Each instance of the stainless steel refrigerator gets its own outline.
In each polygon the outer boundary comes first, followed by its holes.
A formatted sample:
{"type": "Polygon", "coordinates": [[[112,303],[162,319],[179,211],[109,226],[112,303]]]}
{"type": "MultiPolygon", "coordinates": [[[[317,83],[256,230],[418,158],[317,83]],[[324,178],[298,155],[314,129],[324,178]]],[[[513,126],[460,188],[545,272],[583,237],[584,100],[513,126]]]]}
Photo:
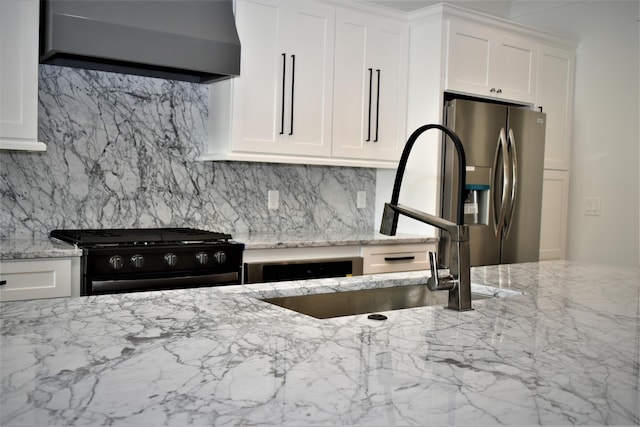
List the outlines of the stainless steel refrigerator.
{"type": "MultiPolygon", "coordinates": [[[[464,194],[464,221],[469,227],[471,266],[538,261],[540,235],[546,114],[540,112],[501,104],[462,99],[454,99],[445,103],[445,124],[459,136],[464,146],[466,157],[466,182],[464,194]]],[[[440,204],[442,217],[455,221],[458,203],[452,189],[457,188],[457,161],[452,143],[448,141],[443,145],[442,170],[443,175],[440,204]]],[[[442,233],[442,245],[448,245],[448,236],[442,233]]],[[[448,265],[449,260],[443,258],[441,249],[441,263],[448,265]]]]}

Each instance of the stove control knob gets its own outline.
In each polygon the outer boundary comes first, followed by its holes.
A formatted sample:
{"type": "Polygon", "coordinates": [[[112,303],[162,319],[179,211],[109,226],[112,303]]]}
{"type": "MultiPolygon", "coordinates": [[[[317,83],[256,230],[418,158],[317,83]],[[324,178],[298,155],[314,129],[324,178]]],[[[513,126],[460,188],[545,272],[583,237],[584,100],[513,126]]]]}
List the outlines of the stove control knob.
{"type": "Polygon", "coordinates": [[[208,254],[205,252],[198,252],[195,257],[196,257],[196,260],[199,265],[205,265],[208,263],[209,259],[208,254]]]}
{"type": "Polygon", "coordinates": [[[173,253],[168,253],[164,255],[164,260],[167,266],[168,265],[170,267],[174,267],[177,263],[177,255],[173,253]]]}
{"type": "Polygon", "coordinates": [[[124,265],[123,258],[119,255],[114,255],[112,256],[111,256],[108,262],[109,262],[109,266],[114,270],[118,270],[122,269],[124,265]]]}
{"type": "Polygon", "coordinates": [[[226,261],[227,256],[225,252],[221,251],[217,251],[214,255],[215,262],[218,264],[224,264],[226,261]]]}
{"type": "Polygon", "coordinates": [[[139,254],[136,254],[131,257],[131,262],[134,267],[140,269],[144,266],[145,260],[143,256],[139,254]]]}

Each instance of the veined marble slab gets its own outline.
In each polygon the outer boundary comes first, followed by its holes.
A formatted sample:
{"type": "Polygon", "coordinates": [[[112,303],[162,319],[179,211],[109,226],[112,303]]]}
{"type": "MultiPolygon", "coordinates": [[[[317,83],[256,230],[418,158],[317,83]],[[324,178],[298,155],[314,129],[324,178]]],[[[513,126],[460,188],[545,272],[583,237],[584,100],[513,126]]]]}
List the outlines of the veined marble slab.
{"type": "Polygon", "coordinates": [[[36,238],[32,239],[20,239],[0,240],[0,260],[25,259],[47,258],[66,257],[78,257],[82,255],[82,250],[72,245],[46,238],[36,238]]]}
{"type": "Polygon", "coordinates": [[[192,227],[224,232],[252,232],[275,233],[284,230],[292,233],[374,229],[374,202],[362,209],[357,208],[357,193],[364,190],[367,200],[375,200],[376,169],[236,162],[203,162],[198,160],[207,142],[208,85],[46,65],[39,67],[39,138],[47,144],[47,151],[40,153],[0,151],[0,240],[46,237],[53,228],[75,228],[192,227]],[[267,209],[267,190],[279,190],[279,209],[267,209]]]}
{"type": "Polygon", "coordinates": [[[338,246],[361,245],[392,244],[419,243],[433,243],[438,240],[434,237],[403,234],[399,234],[395,236],[387,236],[374,231],[359,231],[354,231],[334,232],[326,231],[290,233],[292,232],[268,233],[232,233],[233,239],[245,244],[245,249],[297,248],[310,247],[338,246]]]}
{"type": "Polygon", "coordinates": [[[4,426],[35,425],[113,426],[310,425],[541,425],[580,424],[638,425],[640,421],[640,270],[560,261],[472,268],[472,282],[526,292],[521,296],[475,301],[473,311],[460,313],[433,306],[387,312],[388,320],[376,321],[360,315],[318,320],[257,300],[267,294],[309,293],[424,281],[427,273],[403,273],[335,279],[7,303],[0,304],[1,373],[0,424],[4,426]]]}

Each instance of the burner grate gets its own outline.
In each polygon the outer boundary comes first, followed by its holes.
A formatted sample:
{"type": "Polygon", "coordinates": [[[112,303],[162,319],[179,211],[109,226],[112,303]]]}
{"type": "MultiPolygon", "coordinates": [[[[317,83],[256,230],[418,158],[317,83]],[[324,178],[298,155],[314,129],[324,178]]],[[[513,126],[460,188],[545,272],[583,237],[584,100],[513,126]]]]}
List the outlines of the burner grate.
{"type": "Polygon", "coordinates": [[[142,244],[146,245],[174,243],[175,244],[187,244],[195,242],[214,242],[227,241],[232,238],[230,234],[209,231],[191,228],[137,228],[133,229],[58,229],[50,232],[50,236],[57,239],[80,246],[93,245],[113,245],[142,244]]]}

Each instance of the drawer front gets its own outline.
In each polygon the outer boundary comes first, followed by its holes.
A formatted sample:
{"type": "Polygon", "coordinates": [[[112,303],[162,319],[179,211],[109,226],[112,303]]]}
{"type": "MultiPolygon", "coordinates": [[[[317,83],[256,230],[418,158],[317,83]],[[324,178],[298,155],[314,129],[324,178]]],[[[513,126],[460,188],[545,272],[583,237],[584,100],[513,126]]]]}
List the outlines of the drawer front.
{"type": "Polygon", "coordinates": [[[4,261],[0,262],[0,283],[0,301],[8,301],[71,296],[71,277],[72,265],[70,259],[44,259],[42,260],[26,260],[4,261]]]}
{"type": "Polygon", "coordinates": [[[435,244],[424,243],[424,244],[389,245],[371,246],[366,246],[362,249],[364,261],[363,264],[363,274],[368,274],[409,271],[424,270],[429,270],[428,251],[435,251],[435,244]]]}

